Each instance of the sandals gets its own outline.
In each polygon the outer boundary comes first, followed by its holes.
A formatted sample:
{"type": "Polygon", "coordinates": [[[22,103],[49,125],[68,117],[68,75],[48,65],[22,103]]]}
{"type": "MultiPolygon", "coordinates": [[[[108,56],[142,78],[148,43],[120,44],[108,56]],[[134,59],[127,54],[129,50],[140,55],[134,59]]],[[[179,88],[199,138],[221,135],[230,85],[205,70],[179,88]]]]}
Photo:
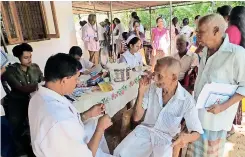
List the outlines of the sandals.
{"type": "Polygon", "coordinates": [[[227,138],[231,137],[234,133],[235,135],[235,131],[229,131],[227,134],[227,138]]]}

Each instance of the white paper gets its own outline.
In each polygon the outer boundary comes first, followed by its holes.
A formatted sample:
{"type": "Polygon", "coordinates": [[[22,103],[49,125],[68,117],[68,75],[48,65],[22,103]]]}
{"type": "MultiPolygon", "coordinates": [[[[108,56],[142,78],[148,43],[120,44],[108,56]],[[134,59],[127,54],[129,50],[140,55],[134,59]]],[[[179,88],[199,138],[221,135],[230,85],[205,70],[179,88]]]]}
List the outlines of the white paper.
{"type": "Polygon", "coordinates": [[[99,64],[95,66],[90,70],[93,72],[100,73],[102,70],[103,69],[101,65],[99,64]]]}
{"type": "Polygon", "coordinates": [[[228,100],[230,97],[234,95],[238,87],[237,85],[232,85],[220,83],[212,83],[210,84],[206,84],[202,90],[198,98],[196,106],[199,109],[207,107],[211,107],[209,106],[214,104],[211,103],[217,104],[218,103],[214,103],[220,99],[221,103],[228,100]]]}
{"type": "Polygon", "coordinates": [[[214,114],[209,112],[207,112],[206,108],[211,106],[215,104],[221,104],[225,102],[231,98],[235,93],[238,87],[237,85],[233,85],[218,83],[213,83],[209,84],[206,84],[200,94],[198,98],[196,107],[199,109],[199,118],[202,124],[202,128],[213,131],[217,131],[224,130],[228,131],[231,129],[234,118],[236,114],[239,102],[233,105],[224,111],[218,114],[214,114]]]}
{"type": "Polygon", "coordinates": [[[0,49],[1,53],[1,68],[7,64],[8,63],[8,59],[5,53],[5,52],[0,49]]]}

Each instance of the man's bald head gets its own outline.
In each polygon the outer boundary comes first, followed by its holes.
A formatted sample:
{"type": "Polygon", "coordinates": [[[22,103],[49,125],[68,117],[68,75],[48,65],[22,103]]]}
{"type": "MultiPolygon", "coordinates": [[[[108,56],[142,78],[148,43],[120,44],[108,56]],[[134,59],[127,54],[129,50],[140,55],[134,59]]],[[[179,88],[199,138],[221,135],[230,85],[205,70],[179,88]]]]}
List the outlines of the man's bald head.
{"type": "Polygon", "coordinates": [[[157,87],[162,88],[164,93],[166,93],[170,92],[177,87],[179,74],[180,72],[181,67],[180,62],[176,59],[172,57],[165,57],[163,58],[158,60],[156,65],[155,68],[155,72],[154,79],[157,87]]]}
{"type": "Polygon", "coordinates": [[[199,25],[204,24],[204,23],[208,25],[211,29],[215,27],[219,28],[220,33],[223,34],[224,34],[227,28],[226,22],[225,21],[223,17],[219,14],[210,14],[205,16],[201,18],[200,17],[199,24],[199,25]]]}
{"type": "Polygon", "coordinates": [[[226,23],[224,19],[221,15],[217,14],[210,14],[200,18],[198,25],[197,33],[198,41],[199,41],[201,45],[206,46],[210,48],[214,47],[218,43],[221,41],[224,36],[226,28],[226,23]]]}
{"type": "Polygon", "coordinates": [[[155,70],[159,70],[158,71],[161,69],[166,68],[169,73],[172,74],[176,75],[178,78],[181,69],[181,65],[179,61],[176,59],[170,56],[168,56],[163,58],[162,58],[158,60],[156,66],[155,65],[155,70]]]}
{"type": "Polygon", "coordinates": [[[179,54],[183,54],[183,55],[187,52],[187,48],[189,43],[188,44],[188,40],[186,36],[187,35],[181,34],[183,35],[179,35],[177,38],[176,43],[176,47],[178,51],[179,54]]]}

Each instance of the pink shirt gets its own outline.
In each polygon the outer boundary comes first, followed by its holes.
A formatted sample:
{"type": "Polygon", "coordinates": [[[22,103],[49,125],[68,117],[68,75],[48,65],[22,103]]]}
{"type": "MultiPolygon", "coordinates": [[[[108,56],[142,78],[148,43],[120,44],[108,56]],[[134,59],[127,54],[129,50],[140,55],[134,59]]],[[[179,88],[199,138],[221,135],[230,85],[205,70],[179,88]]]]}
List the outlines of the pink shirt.
{"type": "Polygon", "coordinates": [[[230,43],[237,44],[235,45],[240,45],[241,41],[241,33],[239,29],[234,25],[232,25],[228,27],[226,31],[227,35],[228,33],[230,43]]]}
{"type": "Polygon", "coordinates": [[[83,26],[82,31],[82,40],[83,38],[85,48],[89,51],[99,51],[100,49],[99,41],[96,42],[94,39],[94,37],[97,37],[97,30],[96,25],[92,26],[90,23],[87,23],[87,24],[83,26]]]}
{"type": "Polygon", "coordinates": [[[170,42],[169,32],[167,29],[163,28],[161,31],[157,28],[153,28],[152,31],[153,35],[154,33],[153,44],[153,49],[160,50],[164,50],[168,49],[170,42]]]}

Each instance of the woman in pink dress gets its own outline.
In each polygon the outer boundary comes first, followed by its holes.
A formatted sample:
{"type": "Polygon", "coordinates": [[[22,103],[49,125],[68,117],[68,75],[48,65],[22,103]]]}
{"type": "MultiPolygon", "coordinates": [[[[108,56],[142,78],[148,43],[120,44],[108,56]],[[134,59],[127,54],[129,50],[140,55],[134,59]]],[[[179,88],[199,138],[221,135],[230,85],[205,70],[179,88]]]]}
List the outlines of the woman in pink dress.
{"type": "Polygon", "coordinates": [[[156,60],[164,57],[169,55],[168,51],[170,43],[169,30],[165,28],[164,29],[165,20],[161,17],[159,17],[156,19],[157,27],[152,29],[152,45],[153,49],[151,59],[151,64],[153,68],[155,64],[155,62],[156,60]]]}
{"type": "MultiPolygon", "coordinates": [[[[243,6],[237,6],[232,9],[229,20],[229,26],[226,32],[228,34],[230,42],[234,44],[242,46],[244,49],[245,47],[245,7],[243,6]]],[[[241,125],[242,117],[242,102],[240,102],[236,116],[234,120],[233,124],[237,125],[241,125]]],[[[228,134],[228,136],[234,134],[234,126],[228,134]]]]}

